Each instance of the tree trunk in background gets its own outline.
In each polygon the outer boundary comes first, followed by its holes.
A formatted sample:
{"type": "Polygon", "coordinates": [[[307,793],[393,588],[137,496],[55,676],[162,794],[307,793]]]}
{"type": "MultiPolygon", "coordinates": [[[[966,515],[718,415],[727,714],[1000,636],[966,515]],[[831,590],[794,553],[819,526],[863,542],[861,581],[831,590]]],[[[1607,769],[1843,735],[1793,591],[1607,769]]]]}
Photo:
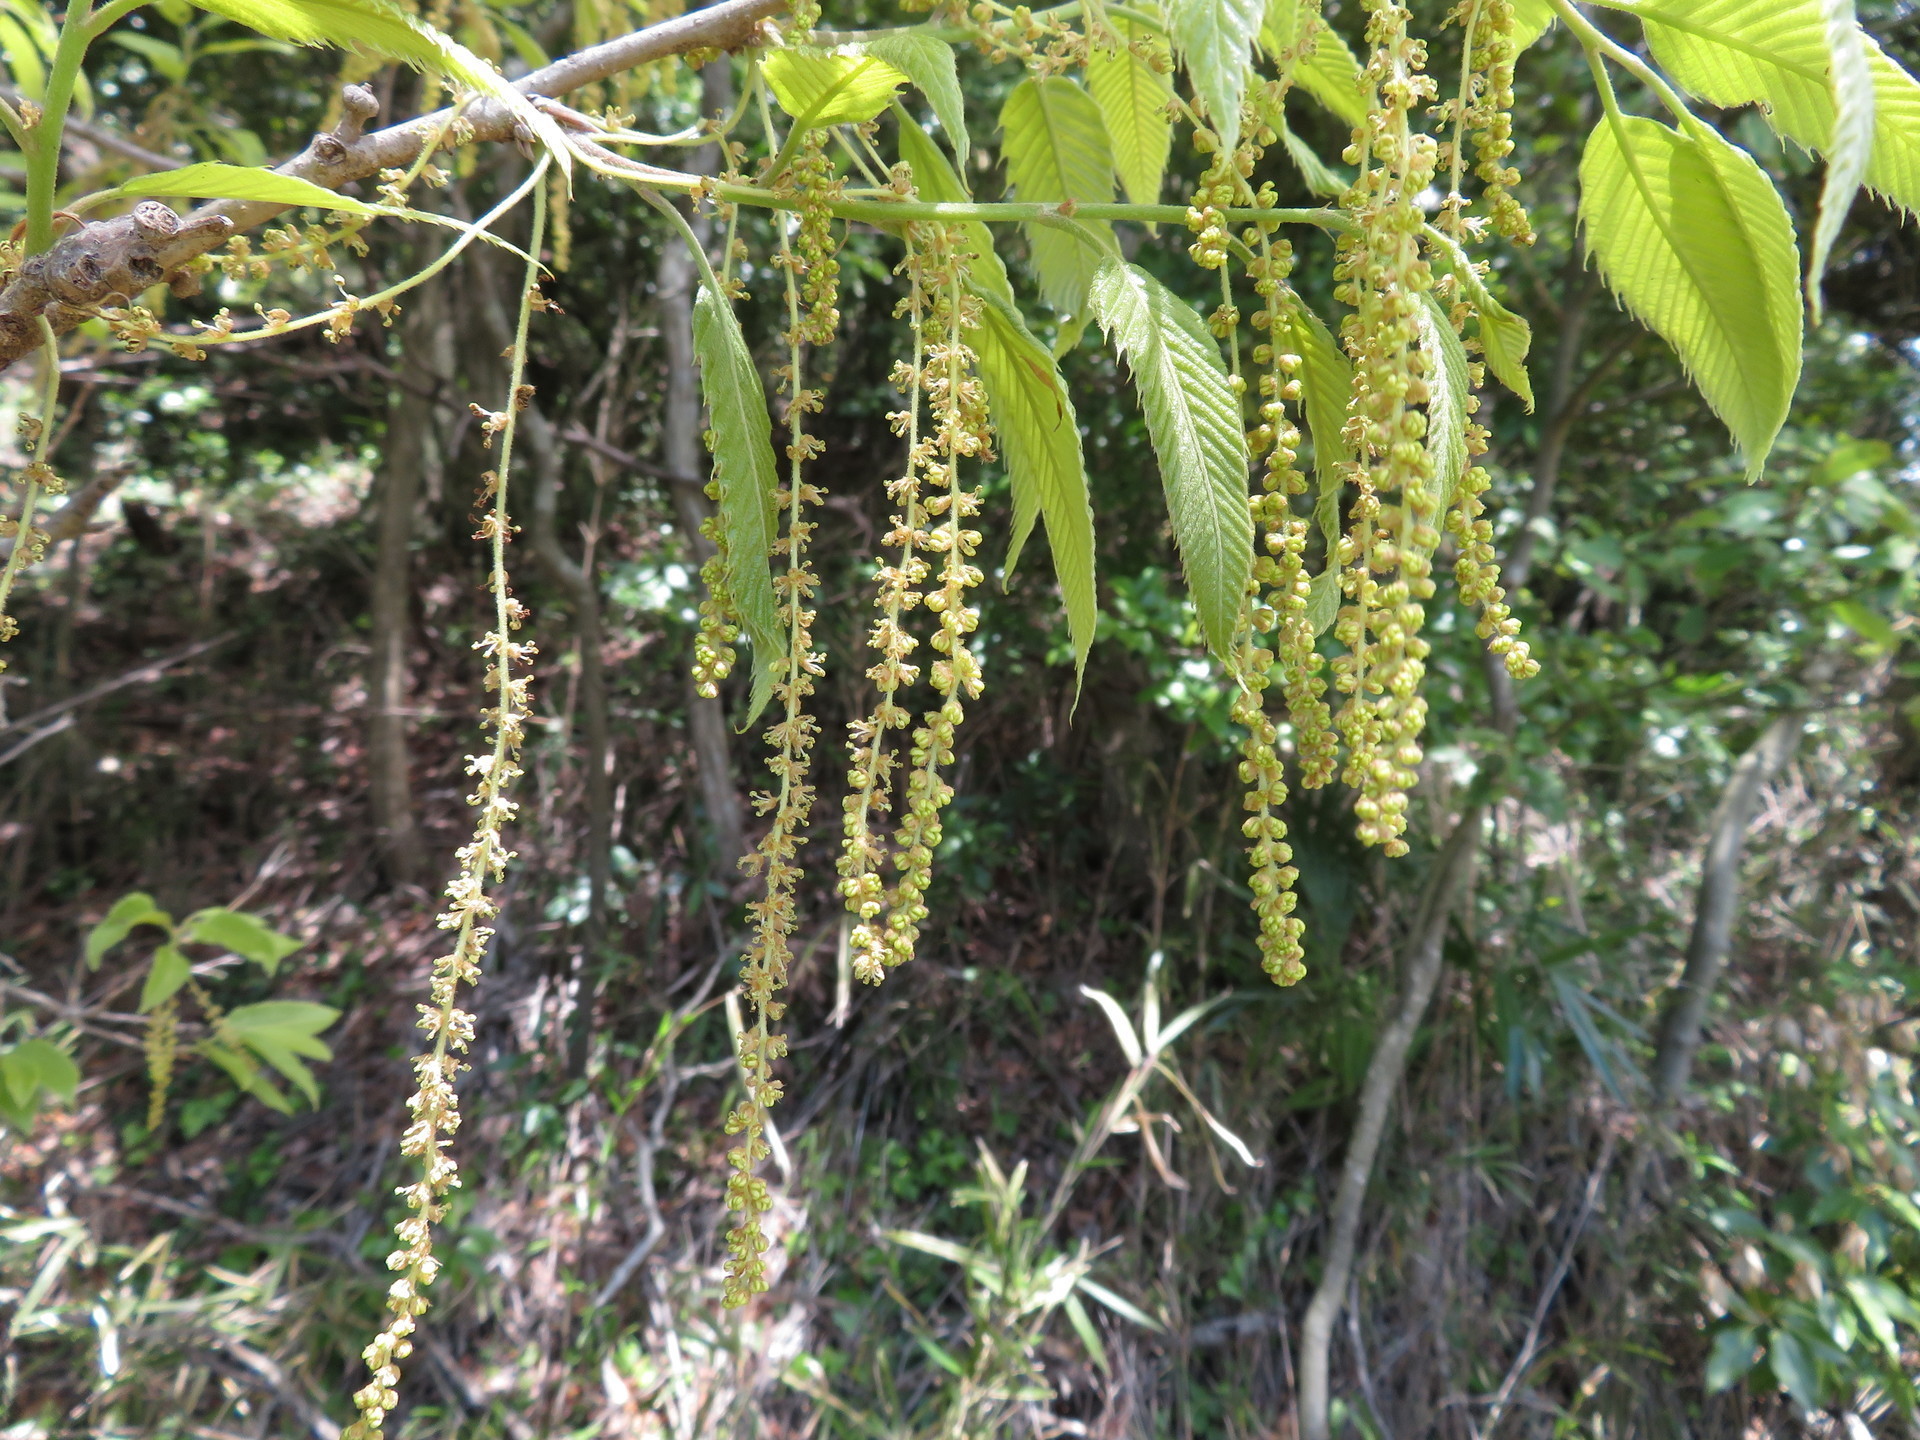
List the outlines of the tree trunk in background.
{"type": "Polygon", "coordinates": [[[1702,867],[1699,895],[1683,973],[1663,1017],[1653,1071],[1655,1111],[1664,1111],[1684,1093],[1701,1030],[1728,950],[1739,891],[1739,874],[1747,833],[1757,811],[1762,790],[1782,770],[1798,739],[1803,721],[1798,714],[1777,716],[1736,765],[1712,821],[1702,867]]]}
{"type": "Polygon", "coordinates": [[[382,867],[394,883],[416,883],[421,875],[422,848],[411,795],[409,734],[409,644],[412,594],[411,553],[418,502],[427,474],[444,463],[431,396],[439,389],[449,367],[451,342],[443,288],[427,285],[417,291],[399,321],[399,380],[391,387],[381,469],[376,482],[376,554],[371,587],[368,750],[370,797],[382,867]]]}
{"type": "MultiPolygon", "coordinates": [[[[686,536],[694,563],[702,565],[714,550],[700,528],[711,511],[702,480],[707,468],[700,437],[702,408],[691,331],[696,266],[683,246],[669,239],[663,250],[656,280],[660,328],[668,359],[663,451],[677,522],[686,536]]],[[[721,876],[732,879],[735,862],[746,854],[745,818],[732,771],[730,738],[722,702],[698,696],[688,684],[688,715],[700,789],[721,876]]],[[[722,60],[703,68],[704,111],[709,114],[728,109],[733,101],[729,62],[722,60]]],[[[719,163],[715,147],[703,147],[689,161],[698,173],[719,163]]],[[[709,228],[704,217],[694,217],[695,232],[706,242],[709,228]]]]}
{"type": "Polygon", "coordinates": [[[1392,1100],[1404,1073],[1407,1056],[1442,969],[1444,941],[1455,899],[1465,890],[1478,854],[1483,808],[1476,804],[1465,809],[1434,860],[1425,895],[1410,936],[1409,957],[1397,1012],[1381,1034],[1365,1075],[1358,1117],[1348,1143],[1331,1217],[1332,1225],[1323,1273],[1302,1323],[1299,1398],[1301,1440],[1330,1440],[1329,1363],[1332,1328],[1346,1299],[1365,1197],[1392,1100]]]}

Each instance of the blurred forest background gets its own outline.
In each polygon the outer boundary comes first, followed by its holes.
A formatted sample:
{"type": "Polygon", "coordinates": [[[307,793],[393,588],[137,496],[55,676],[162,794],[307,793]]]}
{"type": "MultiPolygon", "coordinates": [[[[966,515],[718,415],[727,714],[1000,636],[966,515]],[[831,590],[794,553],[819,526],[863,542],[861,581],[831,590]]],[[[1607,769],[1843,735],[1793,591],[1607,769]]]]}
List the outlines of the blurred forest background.
{"type": "MultiPolygon", "coordinates": [[[[773,1221],[784,1252],[774,1289],[739,1316],[718,1310],[722,1114],[738,1090],[724,1002],[743,934],[742,854],[762,757],[734,691],[700,702],[690,687],[704,473],[690,360],[691,265],[635,197],[584,176],[551,243],[553,313],[534,330],[515,581],[541,648],[516,863],[483,985],[446,1266],[391,1432],[409,1437],[945,1435],[959,1392],[995,1378],[975,1434],[1292,1437],[1301,1316],[1322,1275],[1331,1205],[1370,1055],[1397,1002],[1433,854],[1466,797],[1492,817],[1387,1127],[1331,1352],[1338,1424],[1365,1437],[1908,1435],[1920,1341],[1920,1187],[1911,1063],[1920,1035],[1920,654],[1914,622],[1920,554],[1920,237],[1865,194],[1844,231],[1792,420],[1754,485],[1666,346],[1622,314],[1585,263],[1573,219],[1579,142],[1594,118],[1578,49],[1556,30],[1523,57],[1515,124],[1539,243],[1503,268],[1511,304],[1534,320],[1536,412],[1492,399],[1491,514],[1541,676],[1492,691],[1469,619],[1436,606],[1429,752],[1404,861],[1362,852],[1332,791],[1292,801],[1310,971],[1288,991],[1261,976],[1245,899],[1234,726],[1182,592],[1140,412],[1110,356],[1088,345],[1063,360],[1086,437],[1100,545],[1101,627],[1080,697],[1043,555],[982,600],[988,689],[966,729],[922,957],[878,991],[850,983],[833,869],[838,808],[816,810],[773,1221]],[[1732,935],[1689,1070],[1660,1041],[1700,906],[1719,897],[1732,935]],[[1131,1032],[1212,1000],[1120,1111],[1131,1032]]],[[[0,1436],[335,1436],[383,1301],[414,1006],[439,947],[436,895],[467,832],[485,557],[469,536],[484,457],[469,401],[498,404],[516,278],[479,246],[382,327],[182,360],[100,344],[70,357],[62,468],[112,494],[27,580],[0,713],[0,995],[7,1024],[77,1037],[79,1096],[0,1142],[0,1436]],[[134,889],[175,913],[231,905],[305,942],[274,976],[233,964],[202,976],[221,1005],[299,998],[337,1007],[315,1103],[279,1115],[184,1057],[163,1127],[147,1128],[135,939],[86,970],[86,930],[134,889]]],[[[164,0],[101,45],[67,173],[76,193],[192,158],[266,164],[334,122],[342,80],[369,82],[394,117],[418,108],[419,75],[284,46],[164,0]]],[[[824,416],[822,775],[865,694],[856,657],[893,467],[894,242],[853,226],[824,416]]],[[[447,23],[510,73],[649,18],[643,6],[469,0],[447,23]]],[[[666,131],[730,98],[733,61],[639,72],[606,94],[666,131]]],[[[471,217],[526,176],[527,159],[500,145],[466,154],[436,204],[471,217]]],[[[1716,117],[1812,213],[1814,166],[1738,111],[1716,117]]],[[[1180,226],[1139,236],[1138,261],[1211,305],[1180,226]]],[[[1920,19],[1903,0],[1867,0],[1861,19],[1909,69],[1920,63],[1920,19]]],[[[365,291],[418,263],[408,238],[381,227],[366,255],[335,257],[365,291]]],[[[1347,127],[1299,95],[1289,118],[1320,155],[1338,155],[1347,127]]],[[[977,134],[989,135],[1009,78],[963,65],[977,134]]],[[[1296,284],[1327,285],[1326,240],[1305,238],[1296,284]]],[[[772,335],[774,292],[753,285],[746,333],[772,335]]],[[[1180,141],[1167,194],[1184,196],[1201,163],[1180,141]]],[[[24,366],[1,382],[10,413],[33,403],[24,366]]],[[[899,23],[849,0],[826,24],[899,23]]],[[[1280,164],[1281,204],[1316,203],[1280,164]]],[[[1003,183],[984,149],[978,194],[1003,183]]]]}

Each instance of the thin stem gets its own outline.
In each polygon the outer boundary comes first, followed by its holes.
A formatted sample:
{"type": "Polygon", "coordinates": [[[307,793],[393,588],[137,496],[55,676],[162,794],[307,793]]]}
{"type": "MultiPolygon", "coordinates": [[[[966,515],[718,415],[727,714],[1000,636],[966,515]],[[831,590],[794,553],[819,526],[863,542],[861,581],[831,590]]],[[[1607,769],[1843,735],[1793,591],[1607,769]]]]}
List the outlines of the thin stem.
{"type": "MultiPolygon", "coordinates": [[[[544,159],[522,184],[472,224],[456,223],[463,233],[447,250],[420,271],[376,294],[359,300],[357,310],[373,309],[419,286],[442,271],[466,248],[487,231],[492,223],[517,206],[544,176],[549,162],[544,159]]],[[[243,331],[207,331],[181,338],[196,346],[224,345],[283,335],[324,324],[333,318],[333,311],[305,316],[282,325],[269,325],[243,331]]]]}
{"type": "MultiPolygon", "coordinates": [[[[1677,120],[1691,128],[1701,124],[1678,93],[1649,65],[1596,27],[1568,0],[1549,0],[1556,13],[1579,41],[1587,55],[1590,68],[1595,68],[1595,54],[1603,55],[1633,75],[1658,97],[1677,120]]],[[[1608,104],[1612,96],[1611,86],[1602,82],[1602,105],[1608,104]]],[[[1617,106],[1608,112],[1612,119],[1617,113],[1617,106]]]]}
{"type": "MultiPolygon", "coordinates": [[[[907,200],[839,198],[827,201],[827,210],[837,218],[889,227],[914,220],[949,223],[975,221],[998,224],[1083,220],[1184,224],[1188,213],[1185,206],[1076,202],[930,202],[907,200]]],[[[622,157],[577,148],[576,155],[583,165],[605,175],[634,179],[661,190],[690,191],[697,187],[717,200],[775,210],[799,210],[802,200],[760,186],[740,185],[689,174],[620,163],[622,157]]],[[[1358,228],[1350,216],[1330,208],[1235,208],[1220,211],[1229,223],[1300,224],[1331,231],[1349,232],[1358,228]]]]}
{"type": "Polygon", "coordinates": [[[87,38],[89,42],[98,38],[120,19],[147,4],[149,0],[113,0],[93,15],[87,25],[87,38]]]}
{"type": "Polygon", "coordinates": [[[1457,99],[1450,162],[1450,176],[1446,207],[1451,231],[1458,238],[1465,202],[1460,190],[1463,174],[1466,116],[1472,94],[1473,54],[1474,41],[1485,0],[1474,0],[1464,30],[1460,85],[1457,99]]]}
{"type": "MultiPolygon", "coordinates": [[[[33,550],[31,527],[42,488],[35,466],[46,463],[52,451],[53,423],[57,408],[60,369],[57,339],[47,319],[43,315],[38,319],[46,365],[46,375],[39,418],[40,428],[32,450],[34,464],[29,465],[23,485],[23,501],[12,546],[0,571],[0,617],[5,617],[10,594],[18,575],[28,562],[33,550]]],[[[6,633],[6,625],[0,625],[0,637],[6,633]]]]}
{"type": "Polygon", "coordinates": [[[91,36],[88,28],[91,0],[73,0],[66,13],[48,73],[40,120],[30,133],[32,144],[23,147],[27,160],[25,253],[31,257],[52,245],[53,214],[65,119],[91,36]]]}

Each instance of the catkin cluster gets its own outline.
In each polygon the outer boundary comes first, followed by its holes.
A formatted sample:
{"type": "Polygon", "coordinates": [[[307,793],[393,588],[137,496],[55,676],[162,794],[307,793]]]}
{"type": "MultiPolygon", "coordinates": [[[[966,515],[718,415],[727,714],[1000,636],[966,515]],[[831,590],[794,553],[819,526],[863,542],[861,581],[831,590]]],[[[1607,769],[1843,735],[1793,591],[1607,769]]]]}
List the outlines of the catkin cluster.
{"type": "Polygon", "coordinates": [[[1355,369],[1346,435],[1356,455],[1350,527],[1337,550],[1345,597],[1334,631],[1348,652],[1334,661],[1336,685],[1346,698],[1335,719],[1348,750],[1344,781],[1358,792],[1359,838],[1394,855],[1405,854],[1406,790],[1415,780],[1426,707],[1420,692],[1429,645],[1421,636],[1442,502],[1426,440],[1430,372],[1419,341],[1432,275],[1420,245],[1424,217],[1418,198],[1434,177],[1436,142],[1413,129],[1412,114],[1435,90],[1424,73],[1425,46],[1407,33],[1408,11],[1391,0],[1368,0],[1368,36],[1374,48],[1366,73],[1373,102],[1345,157],[1360,170],[1345,207],[1358,223],[1357,233],[1343,238],[1336,269],[1337,296],[1353,308],[1342,330],[1355,369]]]}
{"type": "Polygon", "coordinates": [[[765,1137],[769,1113],[784,1091],[771,1069],[786,1053],[787,1037],[771,1028],[784,1016],[785,1004],[774,997],[787,985],[792,959],[790,939],[797,924],[798,850],[813,808],[814,788],[807,779],[818,725],[806,708],[825,658],[813,648],[814,597],[820,582],[808,563],[807,544],[816,524],[804,517],[824,501],[824,492],[804,479],[804,466],[825,447],[805,430],[806,416],[822,408],[822,393],[805,387],[804,357],[807,347],[830,343],[837,325],[837,266],[829,205],[836,186],[816,133],[808,137],[789,171],[775,181],[786,196],[800,201],[799,222],[791,236],[782,230],[774,262],[786,275],[788,362],[776,371],[786,395],[788,483],[776,496],[786,530],[773,547],[779,614],[789,639],[785,655],[775,657],[773,694],[780,718],[766,731],[774,789],[753,795],[757,813],[773,817],[769,829],[742,868],[764,876],[763,896],[749,906],[755,930],[742,965],[742,983],[753,1012],[750,1027],[736,1039],[746,1095],[726,1117],[725,1132],[741,1139],[728,1153],[727,1207],[739,1217],[728,1233],[723,1304],[736,1308],[768,1288],[764,1256],[769,1246],[762,1219],[773,1199],[757,1167],[772,1151],[765,1137]]]}
{"type": "Polygon", "coordinates": [[[908,281],[908,292],[895,312],[909,318],[913,359],[895,364],[892,381],[906,397],[906,408],[888,415],[894,433],[906,439],[906,459],[899,476],[887,486],[894,510],[883,544],[899,558],[878,568],[875,604],[880,613],[868,635],[876,658],[865,674],[875,683],[876,699],[869,716],[849,723],[849,792],[843,802],[843,852],[838,864],[841,892],[856,922],[850,938],[853,973],[865,983],[879,983],[887,969],[884,914],[889,905],[882,870],[889,856],[875,826],[891,808],[896,758],[889,735],[911,723],[911,711],[899,701],[901,689],[915,683],[922,668],[910,659],[920,644],[904,621],[925,597],[920,587],[929,573],[927,515],[921,503],[922,485],[938,463],[935,439],[921,434],[920,414],[925,375],[930,302],[928,257],[920,242],[921,227],[909,227],[905,256],[898,270],[908,281]]]}
{"type": "Polygon", "coordinates": [[[954,738],[965,717],[964,700],[978,698],[984,686],[981,664],[969,638],[978,626],[979,611],[968,603],[968,592],[980,583],[983,572],[971,561],[983,538],[970,524],[982,504],[979,491],[962,484],[961,461],[989,457],[990,433],[984,389],[974,372],[975,356],[965,337],[978,326],[980,302],[965,288],[969,254],[959,228],[930,226],[924,242],[930,330],[940,338],[928,345],[921,384],[934,422],[933,455],[921,504],[927,525],[923,549],[938,562],[938,587],[929,589],[920,603],[938,619],[929,643],[938,656],[928,666],[928,680],[941,701],[913,732],[905,810],[894,836],[899,875],[889,899],[882,963],[890,968],[911,959],[927,909],[923,899],[931,883],[934,852],[942,838],[940,815],[953,793],[940,771],[954,761],[954,738]]]}

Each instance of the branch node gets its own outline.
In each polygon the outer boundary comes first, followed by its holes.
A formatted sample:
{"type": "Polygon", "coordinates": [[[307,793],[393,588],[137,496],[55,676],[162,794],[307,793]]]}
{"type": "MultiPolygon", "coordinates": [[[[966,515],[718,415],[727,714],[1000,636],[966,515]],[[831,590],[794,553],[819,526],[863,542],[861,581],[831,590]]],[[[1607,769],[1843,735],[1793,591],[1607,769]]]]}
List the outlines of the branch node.
{"type": "Polygon", "coordinates": [[[357,84],[344,86],[341,93],[343,113],[332,134],[346,144],[351,145],[360,139],[367,124],[379,114],[379,103],[377,97],[369,87],[357,84]]]}
{"type": "Polygon", "coordinates": [[[146,200],[135,206],[132,212],[132,217],[135,228],[142,237],[149,240],[164,240],[176,234],[180,227],[180,217],[171,207],[158,200],[146,200]]]}

